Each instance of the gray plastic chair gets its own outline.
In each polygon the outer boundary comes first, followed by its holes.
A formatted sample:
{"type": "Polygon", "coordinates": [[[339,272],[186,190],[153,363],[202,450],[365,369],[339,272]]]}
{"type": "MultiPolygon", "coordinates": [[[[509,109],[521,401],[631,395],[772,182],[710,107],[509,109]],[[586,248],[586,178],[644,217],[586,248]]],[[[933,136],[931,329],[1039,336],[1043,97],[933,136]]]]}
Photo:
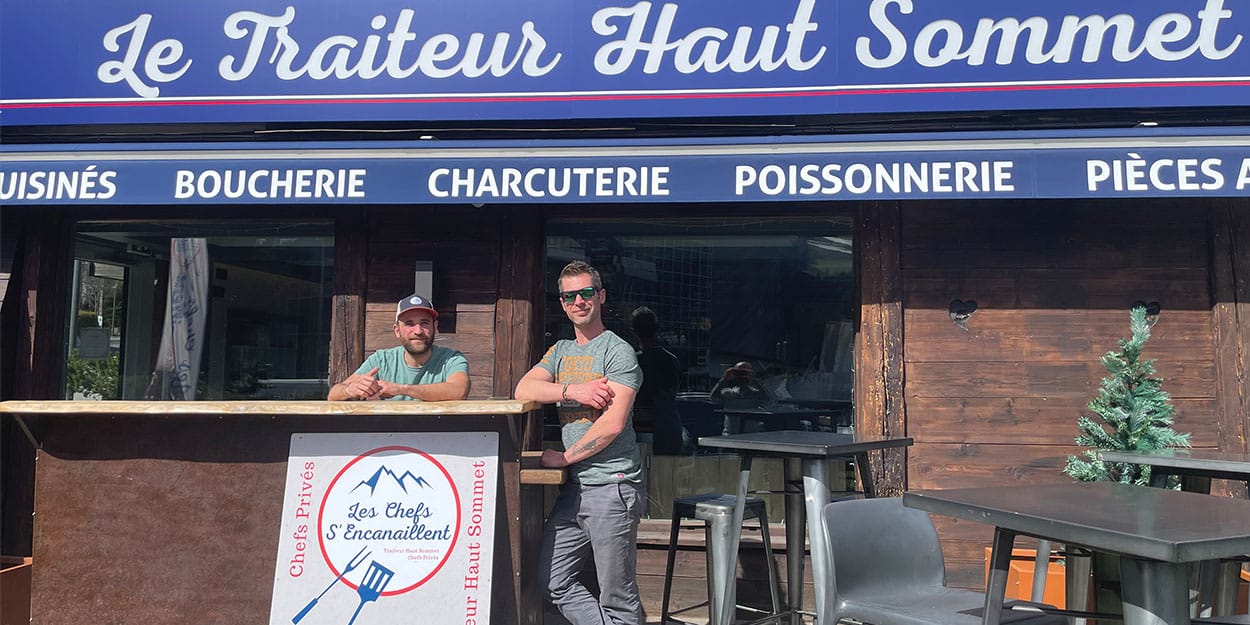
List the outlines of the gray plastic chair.
{"type": "MultiPolygon", "coordinates": [[[[832,617],[821,621],[833,624],[843,618],[876,625],[981,625],[985,595],[981,592],[946,587],[944,563],[937,533],[928,514],[923,511],[904,507],[899,498],[842,499],[827,505],[824,510],[824,525],[832,560],[832,617]]],[[[1066,617],[1035,612],[1004,609],[1001,622],[1016,625],[1067,625],[1066,617]]],[[[1010,601],[1004,606],[1040,605],[1021,601],[1010,601]]]]}

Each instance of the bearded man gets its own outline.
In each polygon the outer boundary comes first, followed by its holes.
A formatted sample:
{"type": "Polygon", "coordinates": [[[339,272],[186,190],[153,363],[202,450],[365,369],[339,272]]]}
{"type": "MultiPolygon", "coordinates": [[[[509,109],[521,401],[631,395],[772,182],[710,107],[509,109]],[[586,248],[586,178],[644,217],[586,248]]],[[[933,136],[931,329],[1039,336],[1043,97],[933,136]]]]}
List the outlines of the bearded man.
{"type": "Polygon", "coordinates": [[[332,401],[353,400],[404,400],[437,401],[464,400],[468,395],[470,387],[467,360],[461,352],[434,345],[437,329],[438,312],[428,300],[417,293],[398,301],[393,332],[401,344],[396,347],[378,350],[368,357],[355,373],[330,388],[327,399],[332,401]]]}

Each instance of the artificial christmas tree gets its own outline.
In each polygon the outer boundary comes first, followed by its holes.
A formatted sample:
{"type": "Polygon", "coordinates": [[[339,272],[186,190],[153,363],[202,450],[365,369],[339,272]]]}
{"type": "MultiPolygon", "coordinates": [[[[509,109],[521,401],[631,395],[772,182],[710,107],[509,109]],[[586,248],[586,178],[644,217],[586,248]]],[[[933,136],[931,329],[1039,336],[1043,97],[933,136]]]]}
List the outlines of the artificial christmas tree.
{"type": "Polygon", "coordinates": [[[1110,374],[1103,378],[1098,395],[1087,406],[1097,419],[1082,415],[1078,419],[1079,435],[1075,438],[1078,445],[1094,448],[1084,452],[1084,457],[1070,456],[1064,472],[1079,481],[1111,481],[1148,485],[1150,477],[1150,467],[1126,463],[1105,463],[1098,458],[1097,450],[1138,451],[1157,450],[1172,447],[1189,447],[1189,433],[1177,433],[1172,427],[1174,410],[1170,397],[1161,387],[1161,380],[1155,377],[1154,359],[1141,360],[1142,347],[1150,337],[1151,324],[1146,304],[1134,305],[1130,312],[1131,338],[1119,340],[1120,350],[1107,352],[1100,361],[1110,374]]]}

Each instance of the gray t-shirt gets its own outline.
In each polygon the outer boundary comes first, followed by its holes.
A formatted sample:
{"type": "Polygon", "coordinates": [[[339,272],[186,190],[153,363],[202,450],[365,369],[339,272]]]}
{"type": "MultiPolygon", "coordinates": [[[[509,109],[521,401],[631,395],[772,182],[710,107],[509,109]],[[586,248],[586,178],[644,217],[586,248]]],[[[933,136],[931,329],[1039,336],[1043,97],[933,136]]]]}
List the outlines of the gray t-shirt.
{"type": "MultiPolygon", "coordinates": [[[[559,384],[576,384],[604,377],[611,381],[638,391],[642,381],[642,373],[632,346],[611,331],[605,331],[586,344],[580,345],[574,340],[561,340],[551,347],[537,365],[552,375],[553,381],[559,384]]],[[[575,464],[570,472],[580,483],[591,485],[609,484],[624,481],[641,482],[641,457],[633,431],[632,412],[627,417],[625,428],[607,447],[588,459],[575,464]]],[[[562,439],[566,448],[576,444],[603,412],[574,402],[559,402],[558,409],[562,430],[562,439]]]]}

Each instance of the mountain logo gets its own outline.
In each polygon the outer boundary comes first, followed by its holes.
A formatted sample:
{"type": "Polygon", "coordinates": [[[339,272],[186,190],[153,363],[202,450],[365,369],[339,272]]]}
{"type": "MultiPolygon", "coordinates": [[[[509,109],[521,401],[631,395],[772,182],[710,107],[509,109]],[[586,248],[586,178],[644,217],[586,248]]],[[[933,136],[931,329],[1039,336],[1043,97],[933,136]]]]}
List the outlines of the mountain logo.
{"type": "Polygon", "coordinates": [[[360,481],[350,492],[354,492],[362,486],[368,486],[370,495],[374,494],[379,482],[384,476],[395,482],[405,493],[409,493],[406,483],[410,480],[416,486],[423,488],[431,488],[430,483],[422,477],[415,475],[409,471],[404,471],[403,475],[397,475],[385,465],[381,465],[368,479],[360,481]]]}
{"type": "Polygon", "coordinates": [[[360,563],[355,556],[363,547],[392,572],[394,578],[379,594],[385,596],[405,594],[427,582],[448,562],[457,544],[463,521],[459,488],[452,474],[439,458],[418,448],[401,445],[384,445],[363,452],[348,460],[329,482],[318,511],[316,533],[323,558],[332,575],[342,575],[343,582],[354,589],[366,589],[355,575],[344,575],[352,562],[360,563]]]}

